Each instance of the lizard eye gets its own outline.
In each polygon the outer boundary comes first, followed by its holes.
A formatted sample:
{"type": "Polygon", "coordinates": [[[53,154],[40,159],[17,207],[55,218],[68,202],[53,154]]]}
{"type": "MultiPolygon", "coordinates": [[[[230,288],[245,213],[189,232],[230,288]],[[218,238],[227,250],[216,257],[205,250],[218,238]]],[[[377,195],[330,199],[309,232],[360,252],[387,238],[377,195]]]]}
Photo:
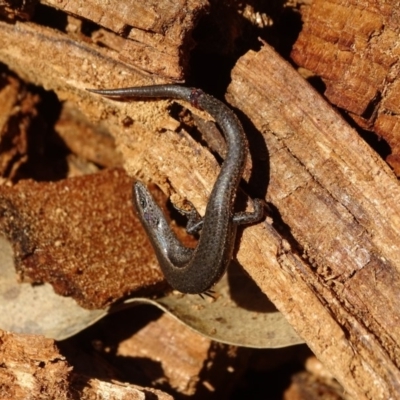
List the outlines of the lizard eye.
{"type": "Polygon", "coordinates": [[[145,198],[143,197],[142,196],[139,200],[141,210],[142,209],[146,208],[147,204],[147,202],[145,198]]]}

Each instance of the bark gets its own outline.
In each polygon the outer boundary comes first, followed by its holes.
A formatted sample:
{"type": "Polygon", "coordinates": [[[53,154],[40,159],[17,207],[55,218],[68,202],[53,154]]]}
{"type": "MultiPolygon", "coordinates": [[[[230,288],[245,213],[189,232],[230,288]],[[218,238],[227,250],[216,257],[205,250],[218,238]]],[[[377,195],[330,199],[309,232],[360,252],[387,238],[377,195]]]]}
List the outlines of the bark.
{"type": "Polygon", "coordinates": [[[67,380],[71,370],[70,366],[59,353],[52,340],[33,335],[18,335],[0,331],[0,360],[1,364],[0,373],[0,394],[2,399],[42,398],[42,393],[46,393],[49,398],[68,399],[67,386],[67,380]]]}
{"type": "Polygon", "coordinates": [[[258,53],[251,52],[238,61],[233,73],[233,81],[229,89],[229,98],[251,121],[266,141],[270,158],[271,178],[268,188],[268,198],[276,207],[284,222],[290,229],[291,251],[267,248],[269,239],[260,229],[253,237],[252,229],[246,229],[238,256],[239,260],[317,355],[351,395],[357,398],[398,398],[400,378],[399,369],[400,331],[398,327],[399,312],[400,256],[397,245],[400,233],[400,189],[396,178],[387,166],[349,126],[314,91],[291,67],[277,56],[267,45],[258,53]],[[246,238],[253,243],[246,249],[246,238]]]}
{"type": "Polygon", "coordinates": [[[105,45],[112,45],[118,54],[116,58],[129,65],[133,65],[142,70],[171,79],[179,80],[183,78],[187,64],[189,51],[194,44],[191,38],[191,33],[198,19],[206,11],[208,3],[204,0],[159,1],[155,0],[117,2],[110,7],[110,2],[95,0],[81,2],[50,0],[43,0],[41,3],[61,10],[69,14],[88,20],[104,29],[97,30],[93,35],[94,42],[105,45]],[[115,34],[122,35],[126,40],[120,40],[115,34]]]}
{"type": "Polygon", "coordinates": [[[158,382],[164,379],[164,386],[170,387],[173,392],[182,394],[186,396],[194,396],[198,398],[207,398],[211,396],[218,398],[227,396],[235,386],[235,377],[239,377],[247,367],[250,353],[249,349],[245,349],[219,344],[185,327],[171,315],[163,314],[160,318],[145,325],[131,336],[121,341],[116,352],[118,358],[133,357],[143,361],[138,363],[138,367],[150,378],[156,388],[158,382]],[[145,368],[149,361],[160,366],[157,368],[145,368]],[[162,371],[161,377],[158,368],[162,371]],[[224,368],[227,364],[230,368],[224,368]]]}
{"type": "Polygon", "coordinates": [[[69,399],[118,399],[137,400],[145,398],[150,393],[156,398],[162,400],[171,400],[171,396],[161,391],[149,388],[145,388],[118,382],[107,382],[73,373],[71,367],[55,345],[53,340],[35,335],[22,335],[7,333],[0,330],[0,358],[1,362],[0,377],[0,397],[5,400],[30,398],[35,399],[51,398],[60,400],[69,399]]]}
{"type": "Polygon", "coordinates": [[[400,12],[397,2],[380,2],[352,1],[344,2],[317,0],[310,6],[305,8],[303,29],[292,51],[292,56],[297,64],[303,66],[322,78],[326,86],[325,96],[334,104],[348,111],[358,125],[373,132],[387,141],[391,149],[391,154],[386,158],[399,177],[400,173],[400,123],[399,119],[400,101],[400,72],[398,40],[400,29],[400,12]]]}

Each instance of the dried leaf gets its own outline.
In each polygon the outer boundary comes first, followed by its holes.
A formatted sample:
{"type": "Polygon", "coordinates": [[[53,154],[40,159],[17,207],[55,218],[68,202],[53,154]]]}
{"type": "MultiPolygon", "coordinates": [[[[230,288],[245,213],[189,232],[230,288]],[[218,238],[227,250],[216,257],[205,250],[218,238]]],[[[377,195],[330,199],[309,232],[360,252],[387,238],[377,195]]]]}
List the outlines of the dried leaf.
{"type": "Polygon", "coordinates": [[[219,342],[246,347],[261,348],[280,348],[303,343],[302,339],[298,336],[283,316],[238,265],[231,263],[228,272],[214,288],[213,298],[203,298],[198,295],[191,295],[173,294],[156,300],[133,298],[126,301],[125,305],[137,303],[150,303],[169,313],[187,326],[199,333],[219,342]]]}

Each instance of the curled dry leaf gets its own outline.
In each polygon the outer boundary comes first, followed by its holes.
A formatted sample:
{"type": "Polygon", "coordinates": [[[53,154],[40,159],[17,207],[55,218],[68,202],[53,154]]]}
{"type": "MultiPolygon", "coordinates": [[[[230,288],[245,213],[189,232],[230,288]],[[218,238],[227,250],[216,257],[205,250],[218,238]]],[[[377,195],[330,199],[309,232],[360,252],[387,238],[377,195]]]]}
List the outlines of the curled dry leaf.
{"type": "MultiPolygon", "coordinates": [[[[304,342],[296,333],[284,317],[237,264],[231,263],[228,272],[214,288],[213,298],[203,298],[197,295],[170,295],[150,302],[172,315],[189,327],[213,340],[232,345],[257,348],[280,348],[299,344],[304,342]]],[[[132,301],[140,301],[140,299],[132,299],[132,301]]]]}

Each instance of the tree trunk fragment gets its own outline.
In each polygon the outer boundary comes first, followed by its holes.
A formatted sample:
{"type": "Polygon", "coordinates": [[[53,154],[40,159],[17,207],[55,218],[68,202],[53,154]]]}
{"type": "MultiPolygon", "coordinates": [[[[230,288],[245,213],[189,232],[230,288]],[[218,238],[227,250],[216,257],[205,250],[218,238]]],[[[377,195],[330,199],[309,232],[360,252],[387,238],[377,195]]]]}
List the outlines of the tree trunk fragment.
{"type": "Polygon", "coordinates": [[[381,1],[373,2],[352,0],[345,2],[319,0],[313,1],[310,6],[304,7],[303,17],[304,21],[303,28],[291,54],[295,62],[322,78],[326,86],[325,95],[330,102],[346,110],[360,127],[374,132],[387,141],[392,153],[387,156],[387,160],[398,176],[400,176],[400,122],[399,118],[400,102],[400,52],[398,44],[400,29],[400,9],[398,3],[381,1]]]}

